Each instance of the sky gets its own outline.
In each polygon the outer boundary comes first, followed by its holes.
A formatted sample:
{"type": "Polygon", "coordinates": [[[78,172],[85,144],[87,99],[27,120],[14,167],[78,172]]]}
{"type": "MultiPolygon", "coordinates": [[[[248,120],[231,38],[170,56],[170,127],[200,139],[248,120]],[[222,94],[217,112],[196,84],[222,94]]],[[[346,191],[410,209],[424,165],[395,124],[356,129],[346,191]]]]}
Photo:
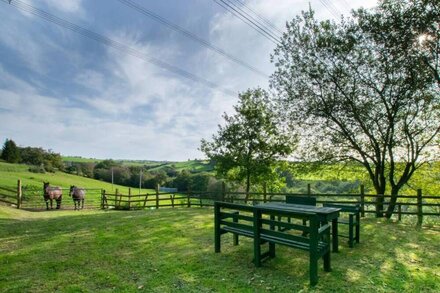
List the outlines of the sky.
{"type": "MultiPolygon", "coordinates": [[[[88,38],[9,4],[7,0],[0,0],[0,143],[10,138],[19,146],[41,147],[66,156],[80,156],[90,158],[171,161],[181,161],[205,157],[199,150],[201,138],[210,139],[223,122],[222,113],[233,114],[233,106],[238,100],[238,93],[254,87],[268,88],[269,77],[275,70],[269,59],[276,45],[213,0],[129,0],[138,6],[181,28],[225,53],[257,69],[257,73],[208,48],[118,0],[11,0],[21,7],[33,7],[100,35],[88,38]]],[[[228,0],[237,3],[241,2],[267,20],[282,32],[286,23],[311,5],[319,19],[333,19],[340,14],[348,16],[350,9],[362,7],[369,8],[375,6],[376,0],[228,0]],[[334,7],[333,14],[328,7],[334,7]]]]}

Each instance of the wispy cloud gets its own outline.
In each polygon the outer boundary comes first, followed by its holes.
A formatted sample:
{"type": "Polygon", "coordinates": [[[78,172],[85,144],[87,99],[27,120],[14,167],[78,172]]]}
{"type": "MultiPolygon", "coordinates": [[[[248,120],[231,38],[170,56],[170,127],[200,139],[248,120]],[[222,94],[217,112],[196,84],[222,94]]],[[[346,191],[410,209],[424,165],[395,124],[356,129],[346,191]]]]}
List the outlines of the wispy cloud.
{"type": "MultiPolygon", "coordinates": [[[[13,10],[4,11],[0,12],[4,25],[0,26],[0,52],[5,52],[8,59],[0,58],[0,139],[11,138],[21,145],[41,146],[64,154],[79,155],[89,157],[170,160],[184,160],[203,156],[197,149],[202,138],[210,138],[222,121],[221,113],[230,112],[237,99],[165,70],[143,60],[79,36],[74,33],[23,15],[13,10]]],[[[152,38],[144,32],[144,23],[133,30],[139,20],[139,14],[130,14],[129,18],[118,14],[118,10],[111,7],[107,10],[114,14],[115,23],[113,27],[98,32],[146,54],[167,62],[231,90],[239,92],[255,86],[267,87],[268,80],[240,66],[205,48],[191,49],[173,34],[152,38]]],[[[275,45],[259,35],[240,20],[218,7],[214,15],[199,26],[206,26],[210,42],[268,74],[272,73],[274,69],[268,58],[275,45]]],[[[102,23],[104,17],[98,13],[104,2],[66,1],[45,0],[43,2],[32,1],[36,5],[46,5],[47,9],[74,22],[79,19],[80,23],[102,23]],[[93,21],[83,16],[92,15],[93,21]]],[[[246,3],[280,28],[301,10],[308,9],[308,1],[282,0],[273,1],[253,0],[246,3]]],[[[186,13],[198,13],[196,1],[191,3],[193,11],[186,13]]],[[[321,9],[323,15],[330,14],[321,9]]],[[[115,5],[106,1],[106,5],[115,5]]]]}

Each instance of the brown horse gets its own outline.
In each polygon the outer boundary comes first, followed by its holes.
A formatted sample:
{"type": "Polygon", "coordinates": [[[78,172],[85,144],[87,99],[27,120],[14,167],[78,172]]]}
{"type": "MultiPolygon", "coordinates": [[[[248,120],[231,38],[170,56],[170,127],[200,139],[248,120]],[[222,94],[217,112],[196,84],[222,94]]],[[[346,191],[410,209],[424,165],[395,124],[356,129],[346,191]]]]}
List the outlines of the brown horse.
{"type": "Polygon", "coordinates": [[[49,182],[44,182],[44,189],[43,187],[44,193],[44,199],[46,203],[47,210],[49,210],[49,200],[50,202],[50,208],[53,209],[53,200],[56,200],[57,204],[56,209],[60,209],[61,208],[62,194],[62,189],[59,187],[55,186],[51,186],[50,187],[49,182]]]}
{"type": "Polygon", "coordinates": [[[84,188],[80,188],[75,186],[70,186],[70,193],[69,193],[73,200],[75,205],[75,210],[80,209],[80,202],[81,204],[81,209],[85,208],[84,207],[85,191],[85,189],[84,188]]]}

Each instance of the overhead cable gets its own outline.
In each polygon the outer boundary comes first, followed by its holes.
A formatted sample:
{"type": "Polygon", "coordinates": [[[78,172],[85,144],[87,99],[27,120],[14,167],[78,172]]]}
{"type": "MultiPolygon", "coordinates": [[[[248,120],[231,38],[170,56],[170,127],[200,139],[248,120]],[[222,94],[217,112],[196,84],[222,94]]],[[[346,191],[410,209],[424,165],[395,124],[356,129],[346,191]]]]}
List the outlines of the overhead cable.
{"type": "Polygon", "coordinates": [[[328,0],[320,0],[320,1],[325,8],[336,18],[339,18],[340,15],[333,5],[333,7],[326,1],[328,0]]]}
{"type": "Polygon", "coordinates": [[[217,4],[225,9],[244,22],[260,34],[270,41],[276,45],[280,42],[279,41],[278,37],[269,32],[261,25],[250,19],[242,12],[234,6],[230,4],[230,3],[223,0],[214,0],[217,4]]]}
{"type": "Polygon", "coordinates": [[[0,1],[16,8],[34,15],[63,28],[68,29],[81,35],[123,52],[127,54],[153,64],[177,75],[179,75],[187,79],[200,83],[234,97],[236,96],[236,92],[223,88],[217,84],[200,77],[176,66],[172,65],[154,57],[148,55],[140,51],[122,43],[114,40],[82,27],[44,11],[34,7],[20,0],[0,0],[0,1]]]}
{"type": "Polygon", "coordinates": [[[243,6],[245,8],[252,13],[259,19],[262,21],[267,25],[280,34],[283,34],[283,31],[280,29],[270,21],[255,10],[248,6],[244,1],[238,0],[233,0],[243,6]]]}
{"type": "Polygon", "coordinates": [[[214,45],[208,41],[183,28],[156,14],[150,10],[130,0],[117,0],[127,6],[158,22],[164,25],[173,30],[178,32],[195,41],[199,43],[209,49],[248,69],[258,74],[267,78],[268,75],[255,67],[226,52],[222,49],[214,45]]]}

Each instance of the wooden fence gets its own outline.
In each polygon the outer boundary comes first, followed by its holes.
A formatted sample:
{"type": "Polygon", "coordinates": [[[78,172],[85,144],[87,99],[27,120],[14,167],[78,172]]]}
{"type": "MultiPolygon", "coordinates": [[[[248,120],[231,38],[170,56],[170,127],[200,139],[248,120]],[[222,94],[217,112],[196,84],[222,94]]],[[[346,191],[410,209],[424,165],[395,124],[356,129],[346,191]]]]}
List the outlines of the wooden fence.
{"type": "Polygon", "coordinates": [[[21,185],[21,181],[19,180],[18,179],[17,188],[9,187],[4,187],[0,186],[0,202],[7,203],[5,204],[13,205],[20,209],[21,205],[22,199],[22,194],[21,189],[22,191],[21,185]]]}
{"type": "Polygon", "coordinates": [[[101,200],[101,208],[106,209],[112,209],[129,210],[150,208],[154,208],[156,209],[166,207],[173,207],[209,206],[213,206],[213,201],[215,200],[212,193],[206,192],[160,192],[157,187],[154,193],[136,194],[132,194],[130,187],[128,194],[122,194],[116,189],[114,193],[108,193],[104,190],[102,191],[101,200]]]}
{"type": "MultiPolygon", "coordinates": [[[[192,191],[182,192],[160,192],[158,187],[153,193],[133,194],[129,188],[129,194],[122,194],[117,189],[113,194],[101,189],[86,189],[85,208],[117,209],[127,210],[153,208],[173,207],[212,206],[214,201],[223,201],[239,203],[256,204],[260,202],[269,202],[273,201],[284,202],[287,195],[315,196],[318,204],[328,203],[355,204],[360,204],[362,216],[369,214],[383,215],[391,199],[391,195],[383,195],[365,194],[362,185],[359,193],[347,194],[312,194],[310,184],[305,194],[291,193],[273,193],[263,192],[257,193],[233,192],[227,191],[224,184],[222,190],[218,192],[196,192],[192,191]],[[382,203],[378,205],[378,199],[382,199],[382,203]]],[[[404,216],[417,216],[417,224],[421,225],[425,216],[440,217],[440,195],[423,195],[421,190],[417,190],[417,195],[397,195],[396,208],[393,215],[399,220],[404,216]]],[[[32,187],[34,188],[24,187],[19,179],[16,187],[0,187],[0,201],[18,208],[37,209],[42,209],[46,207],[43,197],[42,188],[32,187]]],[[[62,207],[73,208],[73,201],[64,195],[62,207]]],[[[66,196],[69,190],[64,188],[63,192],[66,196]]]]}
{"type": "MultiPolygon", "coordinates": [[[[159,192],[158,189],[153,193],[137,195],[130,194],[126,195],[121,194],[117,191],[114,193],[107,193],[103,190],[101,198],[101,207],[104,209],[123,209],[128,210],[149,208],[176,207],[207,206],[212,206],[214,201],[218,200],[237,203],[252,204],[256,204],[262,202],[285,202],[286,196],[290,195],[311,196],[316,197],[318,204],[328,203],[349,204],[359,204],[361,208],[361,214],[363,218],[367,214],[384,215],[390,199],[391,195],[384,195],[364,194],[362,185],[359,193],[347,194],[312,194],[310,186],[307,193],[300,194],[296,193],[269,193],[265,192],[257,193],[233,192],[225,191],[224,187],[222,192],[192,192],[194,191],[172,193],[166,192],[159,192]],[[381,199],[384,201],[379,205],[377,199],[381,199]],[[382,209],[378,209],[381,205],[382,209]]],[[[412,215],[417,217],[417,223],[421,226],[424,216],[429,216],[440,217],[440,196],[422,195],[422,191],[418,190],[417,195],[397,195],[396,209],[393,214],[398,220],[402,220],[402,216],[412,215]]]]}

